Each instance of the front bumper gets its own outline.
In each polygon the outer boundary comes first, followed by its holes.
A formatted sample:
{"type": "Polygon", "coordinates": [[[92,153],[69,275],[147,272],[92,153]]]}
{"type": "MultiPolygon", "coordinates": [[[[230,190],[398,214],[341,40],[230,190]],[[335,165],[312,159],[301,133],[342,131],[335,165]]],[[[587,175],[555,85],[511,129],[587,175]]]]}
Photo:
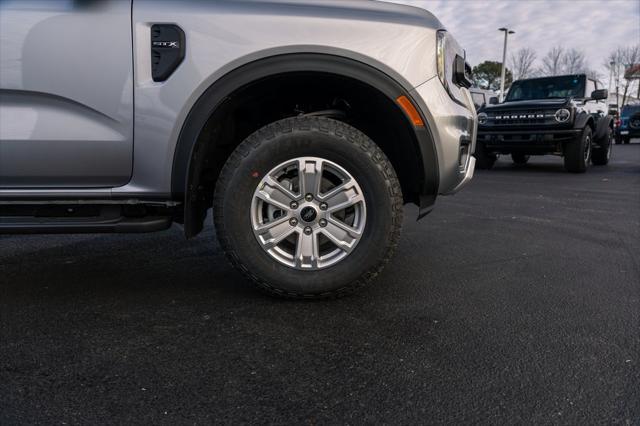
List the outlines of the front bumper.
{"type": "Polygon", "coordinates": [[[477,143],[482,143],[487,149],[499,151],[503,150],[508,151],[558,151],[562,144],[576,139],[581,132],[581,129],[556,129],[508,130],[498,130],[483,128],[478,131],[477,143]]]}
{"type": "Polygon", "coordinates": [[[470,182],[473,177],[475,168],[476,159],[473,155],[469,155],[469,163],[466,169],[463,179],[459,182],[457,186],[452,189],[449,193],[450,194],[456,193],[463,188],[470,182]]]}
{"type": "Polygon", "coordinates": [[[472,155],[475,149],[477,129],[477,117],[471,97],[467,89],[460,89],[465,98],[462,102],[454,101],[436,76],[411,91],[411,95],[421,111],[436,148],[439,180],[438,193],[445,195],[452,194],[463,188],[472,178],[475,166],[475,159],[472,155]]]}

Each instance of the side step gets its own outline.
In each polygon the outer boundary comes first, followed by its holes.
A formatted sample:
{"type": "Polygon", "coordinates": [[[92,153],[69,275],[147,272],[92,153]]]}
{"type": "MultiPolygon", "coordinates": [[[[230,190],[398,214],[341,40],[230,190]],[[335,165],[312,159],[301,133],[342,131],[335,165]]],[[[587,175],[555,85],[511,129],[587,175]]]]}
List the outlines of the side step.
{"type": "Polygon", "coordinates": [[[173,217],[165,212],[153,211],[137,208],[133,212],[131,206],[94,206],[24,206],[0,207],[0,234],[50,234],[73,233],[141,233],[159,231],[167,229],[173,224],[173,217]],[[161,215],[157,213],[164,213],[167,215],[161,215]]]}
{"type": "Polygon", "coordinates": [[[81,233],[138,233],[153,232],[168,229],[172,223],[171,218],[167,217],[121,218],[115,220],[95,221],[59,221],[49,220],[31,221],[23,219],[19,220],[9,219],[0,217],[0,234],[48,234],[81,233]]]}

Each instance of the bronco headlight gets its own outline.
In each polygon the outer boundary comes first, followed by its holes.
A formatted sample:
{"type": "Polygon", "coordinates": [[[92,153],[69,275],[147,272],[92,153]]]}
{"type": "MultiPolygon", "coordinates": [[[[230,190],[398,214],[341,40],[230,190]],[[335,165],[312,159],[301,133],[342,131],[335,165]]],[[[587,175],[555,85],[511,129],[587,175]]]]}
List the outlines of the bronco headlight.
{"type": "Polygon", "coordinates": [[[556,111],[554,116],[556,121],[562,123],[566,122],[570,118],[571,114],[569,110],[563,108],[556,111]]]}
{"type": "Polygon", "coordinates": [[[488,115],[486,113],[482,112],[477,115],[479,124],[482,125],[486,124],[488,119],[488,115]]]}

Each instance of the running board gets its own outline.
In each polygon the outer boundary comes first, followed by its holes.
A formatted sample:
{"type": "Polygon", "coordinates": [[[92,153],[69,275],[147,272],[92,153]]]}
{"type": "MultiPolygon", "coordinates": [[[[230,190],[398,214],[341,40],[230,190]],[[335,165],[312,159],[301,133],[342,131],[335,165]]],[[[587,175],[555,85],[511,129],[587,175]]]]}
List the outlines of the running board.
{"type": "Polygon", "coordinates": [[[26,220],[26,218],[0,218],[0,234],[82,234],[105,233],[137,233],[161,231],[169,228],[172,222],[170,217],[148,217],[138,218],[122,217],[115,220],[94,221],[84,220],[80,221],[58,220],[53,219],[43,220],[43,218],[29,218],[32,220],[26,220]]]}
{"type": "Polygon", "coordinates": [[[158,231],[168,229],[172,223],[171,217],[144,217],[140,218],[120,217],[115,219],[99,220],[79,219],[71,220],[67,218],[48,218],[0,217],[0,234],[49,234],[72,233],[142,233],[158,231]]]}
{"type": "Polygon", "coordinates": [[[0,234],[36,234],[59,233],[140,233],[164,230],[170,227],[173,222],[173,217],[170,210],[162,207],[103,205],[25,205],[19,206],[0,206],[0,234]]]}

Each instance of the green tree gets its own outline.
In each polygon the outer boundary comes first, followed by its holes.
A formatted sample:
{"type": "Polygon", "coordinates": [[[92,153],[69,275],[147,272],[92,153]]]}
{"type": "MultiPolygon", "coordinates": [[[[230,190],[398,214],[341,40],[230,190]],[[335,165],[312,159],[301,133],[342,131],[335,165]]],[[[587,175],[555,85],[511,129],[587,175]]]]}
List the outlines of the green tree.
{"type": "MultiPolygon", "coordinates": [[[[485,61],[474,67],[472,71],[473,75],[473,79],[476,86],[483,89],[499,90],[500,86],[501,72],[501,62],[489,61],[485,61]]],[[[513,80],[512,72],[507,68],[505,72],[505,89],[510,85],[513,80]]]]}

